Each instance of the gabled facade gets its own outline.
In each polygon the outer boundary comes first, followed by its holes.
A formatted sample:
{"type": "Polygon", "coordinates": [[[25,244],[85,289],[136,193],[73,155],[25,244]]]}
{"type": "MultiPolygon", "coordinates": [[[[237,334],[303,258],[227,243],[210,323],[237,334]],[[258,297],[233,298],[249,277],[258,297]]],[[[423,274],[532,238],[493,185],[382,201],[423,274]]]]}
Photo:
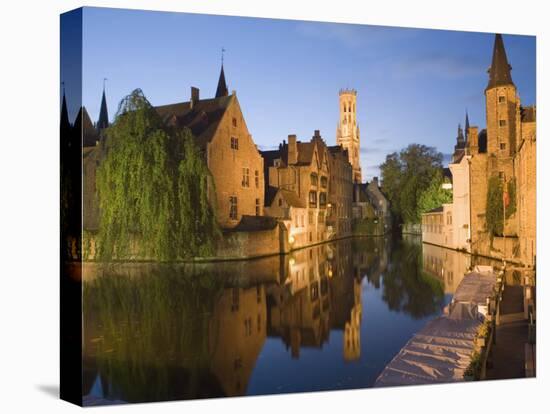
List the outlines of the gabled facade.
{"type": "MultiPolygon", "coordinates": [[[[283,141],[278,150],[261,152],[264,159],[266,191],[273,191],[273,188],[285,190],[294,194],[295,199],[299,201],[300,205],[305,207],[306,216],[302,225],[301,218],[289,225],[288,232],[291,249],[319,243],[328,240],[329,236],[326,224],[329,192],[330,162],[328,149],[318,131],[316,131],[310,142],[299,142],[295,135],[289,135],[288,144],[283,141]]],[[[278,203],[281,198],[266,199],[266,207],[271,214],[280,214],[275,212],[278,206],[273,203],[278,203]]]]}
{"type": "Polygon", "coordinates": [[[155,107],[157,111],[167,125],[176,128],[188,127],[192,132],[198,145],[203,152],[209,169],[212,175],[212,182],[210,188],[210,198],[215,209],[217,220],[220,226],[227,229],[236,227],[244,216],[263,216],[264,185],[263,160],[247,127],[245,119],[235,92],[228,96],[224,72],[222,67],[216,97],[211,99],[200,99],[199,89],[191,88],[191,101],[155,107]]]}

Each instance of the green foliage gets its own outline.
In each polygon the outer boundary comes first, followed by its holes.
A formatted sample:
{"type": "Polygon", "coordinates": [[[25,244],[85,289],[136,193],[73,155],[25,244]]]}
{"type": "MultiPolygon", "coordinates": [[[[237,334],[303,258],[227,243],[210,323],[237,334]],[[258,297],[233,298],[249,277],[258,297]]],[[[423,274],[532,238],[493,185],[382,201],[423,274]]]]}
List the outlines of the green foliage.
{"type": "Polygon", "coordinates": [[[390,202],[392,211],[397,220],[406,223],[419,223],[422,209],[419,203],[422,193],[431,186],[435,178],[442,168],[442,154],[436,151],[435,148],[417,144],[412,144],[398,153],[389,154],[384,162],[380,167],[384,191],[390,202]]]}
{"type": "Polygon", "coordinates": [[[476,381],[480,379],[481,369],[481,356],[479,352],[475,351],[472,355],[470,363],[466,369],[463,375],[465,379],[469,379],[470,378],[476,381]]]}
{"type": "Polygon", "coordinates": [[[452,190],[442,188],[444,181],[443,177],[440,171],[437,171],[429,186],[422,193],[418,202],[419,212],[421,214],[441,206],[442,204],[451,203],[452,201],[452,190]]]}
{"type": "Polygon", "coordinates": [[[491,237],[491,238],[498,235],[502,235],[503,231],[503,215],[504,217],[503,208],[503,187],[501,179],[497,176],[491,176],[488,183],[487,196],[486,218],[487,230],[491,237]]]}
{"type": "Polygon", "coordinates": [[[158,260],[168,260],[208,253],[212,250],[217,231],[213,210],[207,205],[206,190],[209,173],[189,131],[177,133],[166,129],[157,113],[138,88],[121,101],[114,124],[107,131],[106,154],[97,171],[97,185],[100,209],[99,241],[100,245],[98,256],[101,260],[122,259],[137,257],[158,260]],[[196,202],[193,209],[188,208],[189,201],[196,202]]]}
{"type": "Polygon", "coordinates": [[[205,373],[209,372],[209,368],[216,339],[210,323],[215,306],[224,291],[223,283],[225,279],[197,269],[190,265],[183,268],[169,268],[125,276],[107,273],[89,282],[83,283],[84,331],[84,353],[89,366],[105,375],[112,381],[113,387],[105,391],[128,402],[190,398],[196,398],[203,391],[205,373]]]}
{"type": "Polygon", "coordinates": [[[507,219],[516,212],[517,207],[516,192],[516,179],[514,178],[507,183],[508,194],[509,198],[509,204],[506,208],[506,219],[507,219]]]}

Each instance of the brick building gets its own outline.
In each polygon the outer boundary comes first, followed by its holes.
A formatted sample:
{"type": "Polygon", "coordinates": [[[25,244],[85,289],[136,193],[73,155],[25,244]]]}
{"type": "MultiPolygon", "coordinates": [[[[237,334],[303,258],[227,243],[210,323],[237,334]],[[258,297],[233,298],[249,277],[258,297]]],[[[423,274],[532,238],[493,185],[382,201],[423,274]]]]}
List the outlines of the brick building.
{"type": "Polygon", "coordinates": [[[329,204],[327,220],[327,226],[332,227],[330,231],[338,237],[344,237],[350,235],[352,230],[352,214],[353,192],[353,169],[348,157],[348,151],[339,145],[328,147],[329,153],[330,174],[329,183],[329,204]]]}
{"type": "Polygon", "coordinates": [[[326,222],[329,199],[330,157],[328,149],[317,129],[309,143],[297,141],[296,135],[288,135],[288,143],[283,142],[277,150],[263,152],[265,181],[265,201],[266,213],[278,217],[284,218],[287,226],[291,248],[296,248],[319,243],[327,240],[334,235],[329,233],[326,222]],[[285,213],[292,208],[293,215],[285,213]]]}
{"type": "Polygon", "coordinates": [[[214,202],[217,220],[221,228],[232,228],[237,226],[243,216],[263,216],[264,183],[263,170],[263,161],[248,129],[235,91],[229,96],[225,80],[224,70],[222,65],[215,98],[200,99],[199,88],[191,88],[191,97],[190,101],[155,107],[157,111],[168,126],[179,128],[188,127],[192,132],[198,145],[205,155],[207,165],[213,177],[213,185],[210,190],[210,197],[214,202]]]}
{"type": "Polygon", "coordinates": [[[498,33],[495,38],[492,61],[489,71],[489,81],[485,91],[487,128],[478,135],[476,127],[468,128],[466,153],[471,156],[470,165],[470,193],[477,195],[471,198],[471,248],[474,253],[513,259],[528,265],[535,264],[536,247],[536,107],[522,107],[516,88],[511,76],[511,67],[507,59],[502,36],[498,33]],[[500,177],[505,191],[511,182],[516,188],[515,199],[509,202],[516,204],[516,212],[504,220],[503,237],[495,236],[492,243],[488,232],[486,218],[488,181],[493,176],[500,177]]]}

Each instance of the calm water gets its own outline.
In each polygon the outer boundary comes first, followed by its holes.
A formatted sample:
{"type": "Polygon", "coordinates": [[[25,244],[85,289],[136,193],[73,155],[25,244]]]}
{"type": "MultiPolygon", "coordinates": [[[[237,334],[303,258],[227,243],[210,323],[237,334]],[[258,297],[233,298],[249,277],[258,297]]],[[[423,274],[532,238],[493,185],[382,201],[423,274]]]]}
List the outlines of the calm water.
{"type": "Polygon", "coordinates": [[[99,275],[85,275],[84,292],[84,387],[85,403],[136,402],[329,390],[371,387],[385,366],[409,339],[431,319],[441,313],[470,263],[470,257],[454,251],[422,244],[417,239],[399,240],[362,238],[336,242],[298,251],[291,255],[244,262],[226,262],[213,265],[114,265],[99,275]]]}

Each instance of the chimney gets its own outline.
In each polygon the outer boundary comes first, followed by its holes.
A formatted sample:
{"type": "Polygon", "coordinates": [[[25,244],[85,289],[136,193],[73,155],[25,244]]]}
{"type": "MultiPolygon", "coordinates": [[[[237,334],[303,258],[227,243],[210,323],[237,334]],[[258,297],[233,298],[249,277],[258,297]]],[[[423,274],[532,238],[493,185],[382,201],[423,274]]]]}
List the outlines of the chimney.
{"type": "Polygon", "coordinates": [[[288,135],[288,163],[289,165],[297,163],[298,155],[296,136],[297,135],[288,135]]]}
{"type": "Polygon", "coordinates": [[[373,176],[372,182],[378,187],[379,187],[378,178],[376,175],[374,178],[373,176]]]}
{"type": "Polygon", "coordinates": [[[322,137],[320,135],[320,130],[314,130],[314,134],[313,138],[318,138],[322,137]]]}
{"type": "Polygon", "coordinates": [[[199,100],[199,88],[193,87],[191,87],[191,92],[190,107],[192,110],[194,106],[199,100]]]}

